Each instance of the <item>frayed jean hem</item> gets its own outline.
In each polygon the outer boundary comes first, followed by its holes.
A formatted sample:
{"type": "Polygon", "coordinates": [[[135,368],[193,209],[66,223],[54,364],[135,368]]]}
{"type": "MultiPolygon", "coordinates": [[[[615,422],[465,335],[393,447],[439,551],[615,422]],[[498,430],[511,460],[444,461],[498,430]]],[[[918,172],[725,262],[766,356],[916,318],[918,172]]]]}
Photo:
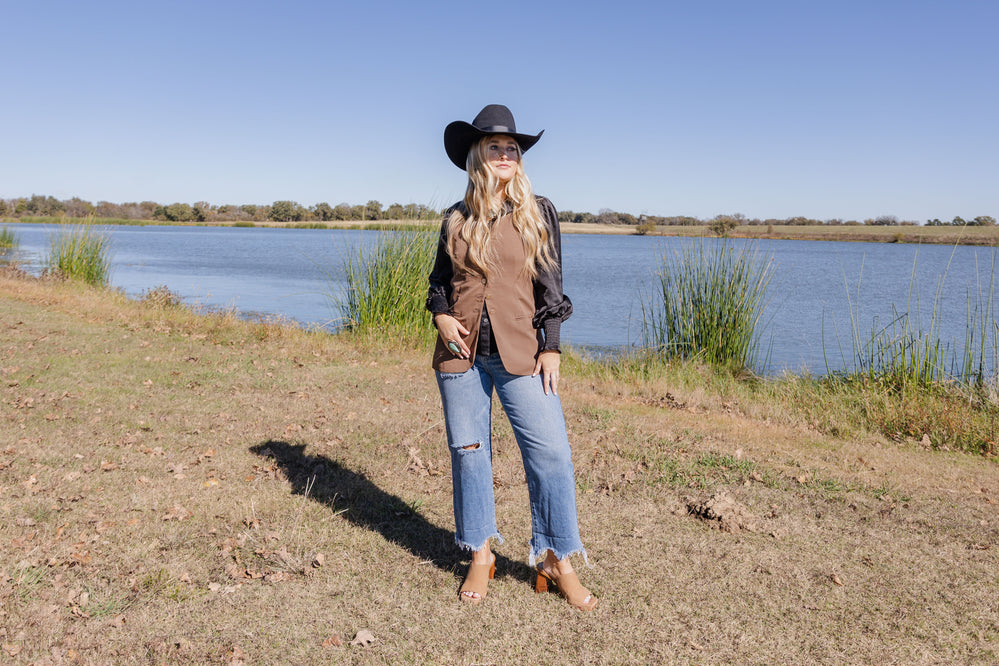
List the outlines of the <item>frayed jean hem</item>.
{"type": "Polygon", "coordinates": [[[580,548],[564,553],[562,553],[552,548],[536,549],[532,547],[529,557],[529,565],[534,568],[538,563],[543,562],[549,550],[553,552],[557,560],[562,560],[575,555],[582,555],[585,566],[588,568],[590,567],[587,554],[584,548],[580,548]]]}
{"type": "Polygon", "coordinates": [[[455,543],[459,548],[473,552],[481,550],[487,546],[490,539],[495,539],[498,545],[501,545],[504,541],[503,537],[497,532],[485,538],[481,544],[477,546],[459,539],[457,535],[455,537],[455,543]]]}

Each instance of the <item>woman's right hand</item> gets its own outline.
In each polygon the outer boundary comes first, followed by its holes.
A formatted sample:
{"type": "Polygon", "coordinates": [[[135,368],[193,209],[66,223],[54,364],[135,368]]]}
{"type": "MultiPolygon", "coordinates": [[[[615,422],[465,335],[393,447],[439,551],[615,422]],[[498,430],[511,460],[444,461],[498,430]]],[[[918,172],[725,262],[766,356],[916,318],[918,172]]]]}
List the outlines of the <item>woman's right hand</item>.
{"type": "Polygon", "coordinates": [[[470,350],[462,338],[468,335],[469,331],[454,317],[445,313],[438,313],[433,318],[440,337],[446,347],[447,347],[450,341],[456,343],[459,349],[458,354],[448,347],[452,354],[458,357],[466,359],[470,357],[470,350]]]}

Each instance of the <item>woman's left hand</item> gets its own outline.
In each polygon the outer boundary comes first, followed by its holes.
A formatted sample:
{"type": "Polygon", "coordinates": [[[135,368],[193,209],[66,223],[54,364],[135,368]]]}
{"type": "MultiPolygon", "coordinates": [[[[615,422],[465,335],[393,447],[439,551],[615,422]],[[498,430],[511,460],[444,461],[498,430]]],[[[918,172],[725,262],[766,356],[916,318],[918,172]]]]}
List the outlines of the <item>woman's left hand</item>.
{"type": "Polygon", "coordinates": [[[532,376],[542,375],[542,383],[545,394],[548,395],[550,389],[552,394],[557,395],[557,390],[559,378],[560,354],[558,351],[548,350],[540,353],[537,360],[532,376]]]}

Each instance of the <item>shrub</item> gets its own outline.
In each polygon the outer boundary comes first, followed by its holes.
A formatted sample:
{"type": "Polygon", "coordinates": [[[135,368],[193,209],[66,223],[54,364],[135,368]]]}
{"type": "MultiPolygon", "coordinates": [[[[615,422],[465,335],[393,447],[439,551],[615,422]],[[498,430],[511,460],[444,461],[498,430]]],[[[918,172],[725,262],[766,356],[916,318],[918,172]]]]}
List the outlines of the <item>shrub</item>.
{"type": "Polygon", "coordinates": [[[141,302],[154,307],[163,309],[179,307],[182,302],[181,296],[164,285],[162,285],[149,289],[145,290],[140,297],[141,302]]]}

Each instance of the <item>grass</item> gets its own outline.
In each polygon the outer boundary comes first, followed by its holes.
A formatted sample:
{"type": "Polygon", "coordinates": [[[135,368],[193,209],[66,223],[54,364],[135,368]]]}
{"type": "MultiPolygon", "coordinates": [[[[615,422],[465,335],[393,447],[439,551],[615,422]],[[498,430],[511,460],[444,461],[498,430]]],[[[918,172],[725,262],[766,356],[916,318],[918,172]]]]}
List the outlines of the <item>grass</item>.
{"type": "Polygon", "coordinates": [[[750,245],[737,250],[727,240],[715,242],[701,240],[683,245],[675,254],[663,253],[657,277],[659,289],[643,301],[642,308],[645,345],[652,354],[668,359],[690,360],[697,358],[707,363],[740,369],[752,367],[757,360],[759,334],[757,330],[766,302],[766,290],[772,275],[771,263],[750,245]]]}
{"type": "Polygon", "coordinates": [[[17,235],[13,230],[6,226],[2,226],[0,229],[0,249],[12,249],[18,246],[18,242],[17,235]]]}
{"type": "Polygon", "coordinates": [[[0,272],[0,489],[0,647],[5,663],[79,662],[84,663],[328,663],[473,663],[994,663],[999,655],[999,521],[999,464],[987,456],[933,450],[853,424],[849,434],[831,435],[817,414],[846,408],[861,394],[811,383],[748,381],[693,363],[640,368],[593,365],[567,355],[560,392],[574,449],[581,530],[592,567],[576,563],[583,582],[602,599],[594,615],[575,614],[557,595],[534,595],[525,559],[530,517],[523,467],[509,426],[497,418],[493,463],[499,527],[508,540],[497,547],[497,574],[485,602],[471,609],[455,600],[468,559],[454,548],[447,447],[436,387],[429,366],[431,333],[420,349],[243,321],[224,314],[205,315],[71,282],[38,280],[0,272]],[[688,506],[724,492],[755,517],[756,526],[735,535],[693,515],[688,506]],[[363,628],[376,638],[367,648],[350,642],[363,628]],[[458,625],[476,639],[455,638],[458,625]]]}
{"type": "Polygon", "coordinates": [[[50,248],[47,260],[47,270],[51,273],[97,286],[107,286],[110,282],[111,260],[111,241],[110,234],[96,227],[91,220],[82,224],[55,232],[50,239],[50,248]]]}
{"type": "Polygon", "coordinates": [[[426,280],[431,268],[436,250],[437,234],[429,230],[420,231],[386,232],[379,236],[376,246],[370,251],[360,248],[346,259],[347,288],[345,296],[338,298],[331,297],[342,317],[345,329],[361,334],[381,334],[389,332],[416,340],[431,330],[430,318],[425,308],[426,292],[426,280]]]}

